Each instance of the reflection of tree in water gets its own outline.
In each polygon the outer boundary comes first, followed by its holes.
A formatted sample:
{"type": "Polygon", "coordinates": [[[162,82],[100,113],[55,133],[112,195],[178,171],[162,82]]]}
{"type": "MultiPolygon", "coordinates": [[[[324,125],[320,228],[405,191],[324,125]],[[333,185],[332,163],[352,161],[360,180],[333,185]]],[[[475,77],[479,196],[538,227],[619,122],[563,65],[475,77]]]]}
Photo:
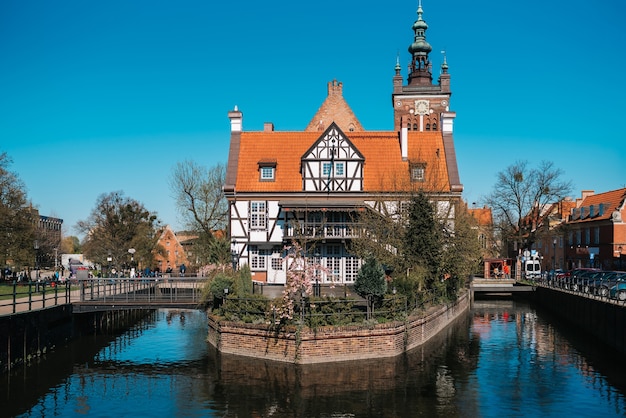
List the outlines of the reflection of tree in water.
{"type": "Polygon", "coordinates": [[[475,365],[475,348],[468,339],[469,315],[463,315],[453,324],[425,344],[403,355],[384,359],[318,364],[296,365],[217,353],[220,372],[219,386],[223,389],[214,394],[225,399],[214,399],[219,403],[224,402],[233,416],[268,416],[272,413],[282,416],[321,416],[336,412],[350,413],[359,416],[413,416],[418,412],[424,416],[459,416],[463,413],[455,405],[454,386],[456,378],[467,380],[467,375],[475,365]],[[444,366],[446,361],[454,367],[444,366]]]}

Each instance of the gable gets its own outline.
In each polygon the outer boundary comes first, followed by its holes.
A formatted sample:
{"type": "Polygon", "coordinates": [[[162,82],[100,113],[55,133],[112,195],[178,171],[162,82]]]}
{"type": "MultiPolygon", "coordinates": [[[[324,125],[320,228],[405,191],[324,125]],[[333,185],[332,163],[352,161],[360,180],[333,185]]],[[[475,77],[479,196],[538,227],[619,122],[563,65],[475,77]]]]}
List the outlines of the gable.
{"type": "Polygon", "coordinates": [[[305,153],[302,157],[302,160],[364,160],[363,156],[351,142],[337,125],[333,122],[320,137],[305,153]]]}
{"type": "Polygon", "coordinates": [[[333,123],[341,127],[344,132],[362,131],[363,127],[348,104],[345,100],[342,93],[343,84],[334,80],[328,83],[328,95],[327,97],[309,123],[305,131],[310,132],[320,132],[324,131],[333,123]]]}

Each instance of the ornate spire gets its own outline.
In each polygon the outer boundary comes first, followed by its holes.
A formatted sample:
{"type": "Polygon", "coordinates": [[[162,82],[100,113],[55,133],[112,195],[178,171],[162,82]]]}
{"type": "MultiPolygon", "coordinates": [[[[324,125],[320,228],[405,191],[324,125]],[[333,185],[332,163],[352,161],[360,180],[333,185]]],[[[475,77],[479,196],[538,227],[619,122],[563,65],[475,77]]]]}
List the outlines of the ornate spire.
{"type": "Polygon", "coordinates": [[[412,56],[412,60],[409,69],[409,74],[408,78],[409,84],[426,85],[432,83],[431,66],[429,60],[429,54],[432,50],[431,46],[426,40],[426,31],[428,27],[422,16],[423,12],[421,0],[419,0],[417,12],[418,17],[412,27],[414,34],[414,40],[408,49],[412,56]]]}

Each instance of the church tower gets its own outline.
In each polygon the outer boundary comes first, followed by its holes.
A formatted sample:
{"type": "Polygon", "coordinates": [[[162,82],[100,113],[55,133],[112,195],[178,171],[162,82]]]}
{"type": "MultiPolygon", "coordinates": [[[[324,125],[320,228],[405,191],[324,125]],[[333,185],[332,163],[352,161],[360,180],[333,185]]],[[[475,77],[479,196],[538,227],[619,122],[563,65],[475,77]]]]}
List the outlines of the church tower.
{"type": "Polygon", "coordinates": [[[394,130],[399,131],[404,127],[409,131],[444,131],[444,126],[451,131],[454,113],[449,111],[450,92],[450,77],[445,55],[437,85],[432,83],[432,64],[429,58],[432,48],[426,39],[427,24],[423,18],[422,2],[419,0],[417,12],[417,18],[412,27],[414,34],[414,40],[408,48],[411,58],[408,70],[407,84],[403,85],[399,60],[396,62],[393,86],[392,102],[394,107],[394,130]]]}

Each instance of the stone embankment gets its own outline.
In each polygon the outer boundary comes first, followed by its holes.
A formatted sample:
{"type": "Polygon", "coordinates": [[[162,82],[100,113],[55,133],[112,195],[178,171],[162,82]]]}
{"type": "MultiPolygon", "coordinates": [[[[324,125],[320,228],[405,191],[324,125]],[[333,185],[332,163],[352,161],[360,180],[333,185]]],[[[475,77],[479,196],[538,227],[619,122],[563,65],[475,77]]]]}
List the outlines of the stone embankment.
{"type": "Polygon", "coordinates": [[[464,292],[455,302],[442,306],[434,307],[424,313],[407,318],[405,322],[394,322],[374,325],[328,326],[313,329],[306,327],[284,327],[278,330],[272,329],[267,325],[224,321],[215,316],[209,315],[209,324],[208,341],[221,352],[225,353],[271,360],[301,364],[319,363],[389,357],[397,356],[424,343],[436,335],[460,315],[468,310],[470,305],[469,292],[464,292]]]}

